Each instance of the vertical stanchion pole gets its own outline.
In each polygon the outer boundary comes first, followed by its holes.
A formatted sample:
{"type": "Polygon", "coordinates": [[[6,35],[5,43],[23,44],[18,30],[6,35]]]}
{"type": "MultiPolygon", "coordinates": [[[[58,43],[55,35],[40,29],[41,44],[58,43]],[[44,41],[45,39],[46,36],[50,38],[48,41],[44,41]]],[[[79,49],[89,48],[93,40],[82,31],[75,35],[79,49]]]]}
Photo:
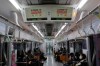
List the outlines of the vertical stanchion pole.
{"type": "Polygon", "coordinates": [[[86,40],[87,48],[88,52],[87,50],[88,56],[87,54],[88,62],[89,66],[92,66],[91,59],[90,49],[89,38],[87,36],[86,40]]]}
{"type": "Polygon", "coordinates": [[[34,45],[32,40],[32,54],[34,54],[34,45]]]}
{"type": "Polygon", "coordinates": [[[3,45],[1,37],[0,40],[0,44],[1,42],[0,46],[0,50],[1,56],[0,54],[1,61],[0,62],[0,66],[2,66],[2,61],[3,63],[2,58],[2,49],[3,45]]]}
{"type": "MultiPolygon", "coordinates": [[[[7,37],[8,33],[7,35],[8,31],[8,24],[7,26],[8,22],[6,25],[5,35],[4,40],[6,43],[7,41],[7,37]]],[[[9,63],[8,58],[8,52],[9,54],[8,49],[8,43],[7,46],[7,55],[6,60],[7,58],[6,63],[7,66],[8,66],[9,63]]]]}
{"type": "Polygon", "coordinates": [[[10,41],[8,45],[8,50],[7,48],[8,52],[8,60],[7,63],[8,61],[8,66],[11,66],[11,64],[12,52],[11,47],[12,49],[12,42],[10,41]]]}

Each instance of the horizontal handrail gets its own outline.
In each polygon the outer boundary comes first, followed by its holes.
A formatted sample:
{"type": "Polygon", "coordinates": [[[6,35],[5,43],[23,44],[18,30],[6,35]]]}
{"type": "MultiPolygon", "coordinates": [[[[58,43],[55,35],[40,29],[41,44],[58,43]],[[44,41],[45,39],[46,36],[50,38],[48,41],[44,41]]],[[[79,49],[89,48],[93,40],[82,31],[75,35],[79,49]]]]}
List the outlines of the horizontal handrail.
{"type": "Polygon", "coordinates": [[[5,17],[1,15],[0,14],[0,18],[1,18],[10,23],[20,28],[22,28],[11,21],[9,20],[5,17]]]}
{"type": "Polygon", "coordinates": [[[97,9],[98,9],[99,6],[100,8],[100,5],[98,6],[91,11],[84,17],[80,20],[75,23],[78,23],[80,22],[89,16],[91,14],[97,9]]]}

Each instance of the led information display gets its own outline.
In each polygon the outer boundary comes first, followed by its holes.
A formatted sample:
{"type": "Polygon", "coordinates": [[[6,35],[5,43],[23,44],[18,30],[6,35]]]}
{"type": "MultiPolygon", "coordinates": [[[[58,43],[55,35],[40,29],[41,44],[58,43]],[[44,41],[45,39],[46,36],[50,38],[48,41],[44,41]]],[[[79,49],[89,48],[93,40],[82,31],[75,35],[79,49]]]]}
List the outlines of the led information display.
{"type": "Polygon", "coordinates": [[[52,21],[53,20],[72,20],[73,8],[74,7],[68,7],[64,5],[61,5],[59,8],[59,5],[36,5],[32,6],[25,8],[25,14],[26,20],[25,18],[26,21],[25,22],[32,21],[36,20],[34,21],[39,20],[48,20],[48,19],[52,21]]]}

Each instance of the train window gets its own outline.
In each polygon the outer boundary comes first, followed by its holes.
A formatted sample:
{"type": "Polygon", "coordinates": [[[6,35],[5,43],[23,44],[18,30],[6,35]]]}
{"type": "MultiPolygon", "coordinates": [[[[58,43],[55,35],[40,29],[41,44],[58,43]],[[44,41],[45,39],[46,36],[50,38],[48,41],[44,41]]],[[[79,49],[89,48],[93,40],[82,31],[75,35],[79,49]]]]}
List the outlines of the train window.
{"type": "Polygon", "coordinates": [[[80,42],[75,42],[74,46],[75,44],[74,51],[76,52],[80,52],[78,53],[82,52],[82,43],[80,42]]]}
{"type": "Polygon", "coordinates": [[[87,49],[86,40],[82,40],[82,49],[87,49]]]}
{"type": "Polygon", "coordinates": [[[14,28],[10,27],[9,27],[8,31],[8,35],[14,35],[14,28]]]}
{"type": "Polygon", "coordinates": [[[70,53],[73,53],[74,51],[74,42],[73,41],[69,41],[69,49],[70,53]]]}
{"type": "Polygon", "coordinates": [[[69,45],[70,45],[68,40],[67,45],[67,50],[69,54],[70,50],[69,47],[70,49],[69,45]]]}
{"type": "Polygon", "coordinates": [[[73,42],[70,42],[69,46],[70,44],[70,47],[73,47],[73,42]]]}

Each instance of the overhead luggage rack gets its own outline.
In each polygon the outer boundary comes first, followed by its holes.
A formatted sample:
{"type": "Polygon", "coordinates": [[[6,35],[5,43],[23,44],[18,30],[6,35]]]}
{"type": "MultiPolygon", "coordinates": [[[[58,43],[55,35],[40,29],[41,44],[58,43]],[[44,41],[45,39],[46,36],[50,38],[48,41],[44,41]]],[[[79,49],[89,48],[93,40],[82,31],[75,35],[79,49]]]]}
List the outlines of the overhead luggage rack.
{"type": "MultiPolygon", "coordinates": [[[[91,17],[91,15],[93,15],[99,19],[99,17],[94,14],[96,12],[100,11],[98,9],[100,9],[100,5],[99,5],[91,11],[85,16],[82,19],[72,24],[71,25],[69,28],[64,34],[67,33],[69,35],[72,34],[72,32],[74,32],[77,31],[77,27],[79,27],[81,25],[81,27],[79,28],[79,30],[82,29],[81,33],[84,33],[85,35],[82,36],[87,36],[86,30],[85,29],[87,29],[87,27],[90,25],[90,27],[89,28],[92,30],[94,34],[94,30],[97,30],[92,27],[92,29],[91,29],[91,25],[86,23],[87,23],[91,22],[93,20],[93,16],[91,17]],[[86,18],[88,18],[87,20],[86,18]],[[91,21],[88,20],[91,20],[91,21]],[[86,25],[88,25],[86,26],[86,25]],[[82,23],[82,24],[81,24],[82,23]]],[[[97,21],[95,22],[96,23],[97,21]]],[[[75,37],[78,38],[78,37],[75,37]]],[[[71,37],[71,36],[70,36],[71,37]]],[[[71,39],[71,38],[70,39],[71,39]]]]}

